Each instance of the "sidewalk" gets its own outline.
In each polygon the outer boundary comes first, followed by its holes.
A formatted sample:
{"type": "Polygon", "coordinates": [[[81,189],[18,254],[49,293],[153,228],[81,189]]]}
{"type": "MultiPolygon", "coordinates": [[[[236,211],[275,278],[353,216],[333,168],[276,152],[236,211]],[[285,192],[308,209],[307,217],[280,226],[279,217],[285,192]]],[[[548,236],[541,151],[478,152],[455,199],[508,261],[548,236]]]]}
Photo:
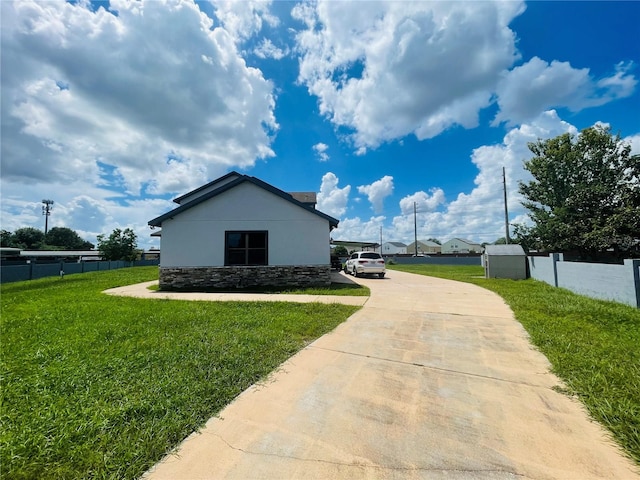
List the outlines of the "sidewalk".
{"type": "Polygon", "coordinates": [[[389,270],[386,279],[357,279],[371,288],[371,297],[360,311],[290,359],[264,383],[248,389],[200,431],[188,437],[178,449],[144,475],[146,479],[484,479],[640,479],[634,464],[618,451],[599,425],[590,420],[578,402],[551,389],[561,383],[549,370],[548,360],[529,344],[526,333],[499,296],[472,285],[389,270]]]}

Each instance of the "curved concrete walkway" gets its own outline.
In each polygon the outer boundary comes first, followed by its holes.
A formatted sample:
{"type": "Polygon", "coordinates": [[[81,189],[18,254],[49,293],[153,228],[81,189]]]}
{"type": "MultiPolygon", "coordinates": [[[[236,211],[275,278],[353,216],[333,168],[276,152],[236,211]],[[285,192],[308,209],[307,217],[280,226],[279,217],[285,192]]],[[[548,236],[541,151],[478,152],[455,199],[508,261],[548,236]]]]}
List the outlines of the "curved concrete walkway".
{"type": "Polygon", "coordinates": [[[409,479],[640,479],[634,464],[620,453],[597,423],[591,422],[578,402],[551,389],[561,383],[550,372],[547,360],[529,344],[526,333],[499,296],[473,285],[392,271],[386,279],[357,279],[371,288],[371,297],[364,307],[332,332],[317,340],[281,366],[267,381],[248,390],[145,475],[146,479],[409,479]]]}

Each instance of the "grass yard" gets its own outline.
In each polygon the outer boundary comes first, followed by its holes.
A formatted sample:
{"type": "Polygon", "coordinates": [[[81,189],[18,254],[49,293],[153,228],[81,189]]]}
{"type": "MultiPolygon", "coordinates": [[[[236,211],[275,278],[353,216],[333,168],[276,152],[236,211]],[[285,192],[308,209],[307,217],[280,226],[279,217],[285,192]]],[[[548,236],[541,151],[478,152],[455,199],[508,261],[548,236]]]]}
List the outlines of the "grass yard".
{"type": "Polygon", "coordinates": [[[157,279],[158,267],[140,267],[7,284],[1,287],[0,352],[1,398],[0,423],[0,461],[2,477],[16,479],[137,478],[167,452],[250,385],[257,382],[309,342],[336,327],[359,308],[343,305],[268,303],[228,303],[151,300],[108,296],[100,292],[109,288],[157,279]]]}
{"type": "Polygon", "coordinates": [[[533,280],[519,281],[503,279],[484,279],[484,268],[477,266],[393,265],[388,268],[472,283],[496,292],[505,300],[530,335],[532,341],[553,365],[553,370],[566,384],[568,394],[577,396],[584,404],[592,416],[604,425],[629,455],[640,465],[640,310],[617,303],[595,300],[533,280]]]}

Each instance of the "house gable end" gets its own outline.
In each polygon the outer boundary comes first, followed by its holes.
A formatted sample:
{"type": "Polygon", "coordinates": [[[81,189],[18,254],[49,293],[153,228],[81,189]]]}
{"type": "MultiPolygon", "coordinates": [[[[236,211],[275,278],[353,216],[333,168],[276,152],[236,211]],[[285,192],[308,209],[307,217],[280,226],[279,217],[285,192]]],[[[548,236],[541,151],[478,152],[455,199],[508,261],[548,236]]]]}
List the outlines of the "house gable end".
{"type": "Polygon", "coordinates": [[[202,192],[191,200],[164,214],[149,221],[148,224],[155,227],[161,226],[163,221],[172,218],[201,203],[217,196],[245,182],[249,182],[303,209],[328,221],[331,229],[336,228],[339,222],[338,220],[317,210],[312,207],[297,200],[287,193],[257,178],[239,174],[236,171],[231,173],[219,179],[176,199],[183,201],[196,192],[202,192]],[[220,185],[222,179],[227,181],[220,185]],[[217,188],[207,189],[216,186],[214,185],[218,184],[217,188]]]}

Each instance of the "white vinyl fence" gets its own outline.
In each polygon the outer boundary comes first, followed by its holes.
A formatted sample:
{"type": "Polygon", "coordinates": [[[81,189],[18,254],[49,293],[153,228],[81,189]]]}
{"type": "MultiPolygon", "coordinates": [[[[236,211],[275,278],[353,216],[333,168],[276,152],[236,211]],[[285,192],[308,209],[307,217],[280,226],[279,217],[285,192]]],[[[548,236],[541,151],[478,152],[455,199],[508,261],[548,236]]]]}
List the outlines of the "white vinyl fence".
{"type": "Polygon", "coordinates": [[[564,261],[562,254],[551,254],[547,257],[528,257],[528,261],[531,277],[557,287],[565,288],[579,294],[599,299],[615,301],[640,308],[640,259],[625,259],[623,265],[617,265],[593,263],[571,262],[564,261]]]}

